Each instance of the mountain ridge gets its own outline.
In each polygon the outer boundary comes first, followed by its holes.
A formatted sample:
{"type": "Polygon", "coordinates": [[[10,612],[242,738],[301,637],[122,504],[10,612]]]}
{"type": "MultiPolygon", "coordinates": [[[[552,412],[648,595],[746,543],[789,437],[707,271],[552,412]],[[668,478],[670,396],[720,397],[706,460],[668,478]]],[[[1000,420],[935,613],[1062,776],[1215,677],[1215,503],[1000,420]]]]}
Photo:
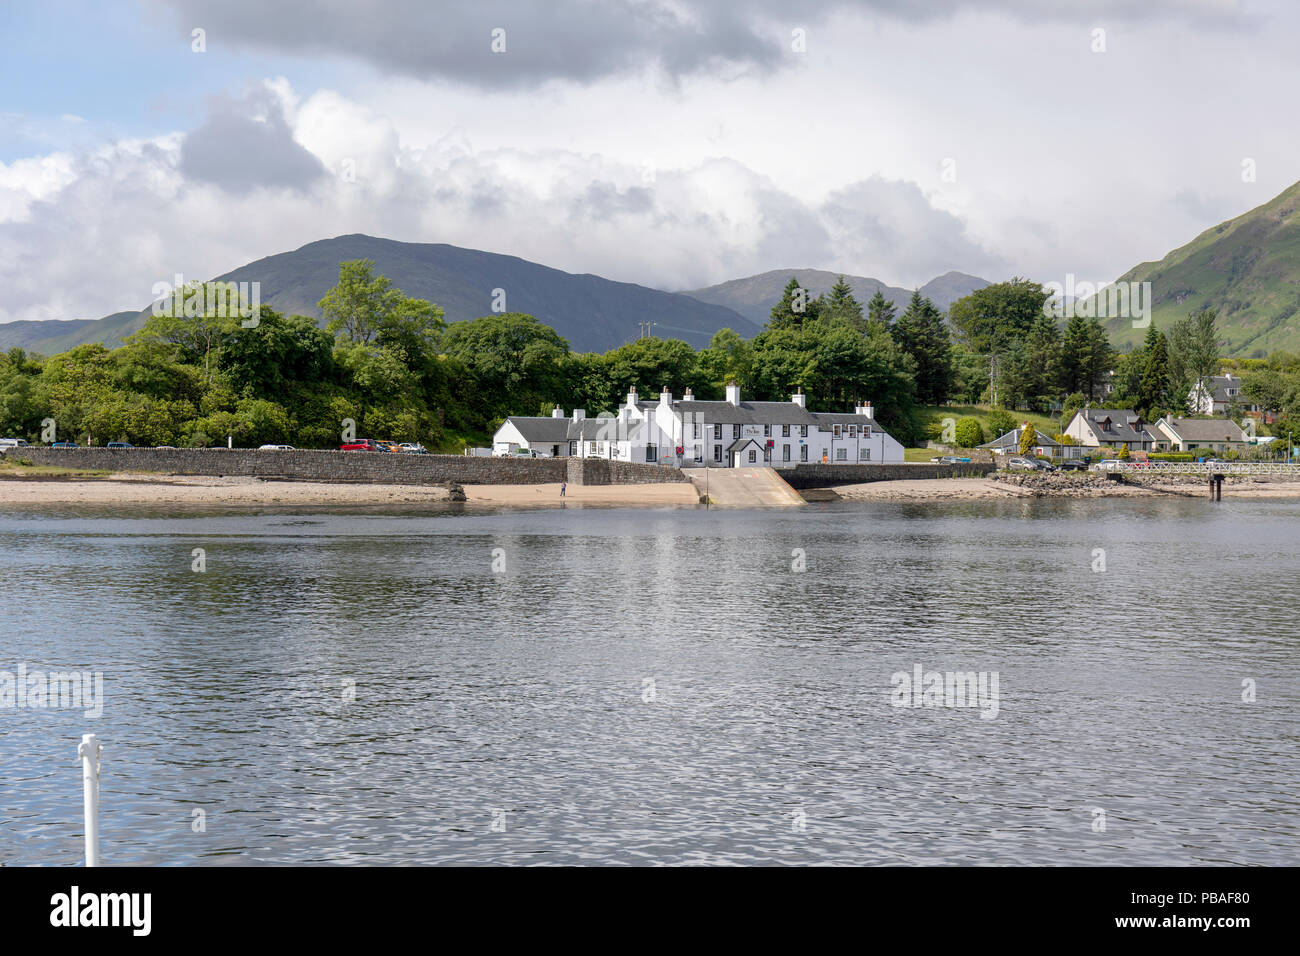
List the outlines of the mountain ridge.
{"type": "MultiPolygon", "coordinates": [[[[1158,260],[1139,263],[1119,277],[1118,282],[1151,282],[1153,323],[1166,332],[1175,321],[1200,308],[1219,309],[1219,327],[1224,354],[1255,358],[1279,349],[1300,350],[1300,181],[1266,202],[1207,229],[1158,260]]],[[[1116,317],[1103,321],[1108,333],[1116,344],[1139,344],[1146,330],[1133,328],[1130,318],[1116,317]]]]}
{"type": "MultiPolygon", "coordinates": [[[[563,336],[575,351],[605,351],[638,337],[645,322],[660,326],[669,337],[681,337],[697,347],[705,346],[716,330],[727,327],[750,339],[761,329],[791,274],[799,274],[814,294],[827,290],[839,274],[813,269],[779,269],[698,290],[673,292],[608,279],[592,273],[569,273],[519,257],[440,243],[412,243],[354,233],[314,241],[289,251],[266,256],[214,277],[208,281],[261,282],[261,302],[282,312],[320,318],[319,299],[338,281],[338,263],[352,259],[373,259],[376,273],[384,274],[407,295],[428,300],[442,308],[449,322],[491,315],[494,289],[504,289],[507,310],[530,313],[563,336]],[[723,287],[751,289],[744,312],[727,304],[723,287]]],[[[99,319],[29,320],[0,324],[0,350],[16,346],[50,355],[91,341],[114,347],[146,322],[151,306],[138,310],[119,311],[99,319]]],[[[956,296],[952,291],[989,284],[985,280],[951,271],[921,287],[944,309],[956,296]]],[[[864,305],[878,287],[902,310],[911,292],[867,277],[845,276],[864,305]]]]}

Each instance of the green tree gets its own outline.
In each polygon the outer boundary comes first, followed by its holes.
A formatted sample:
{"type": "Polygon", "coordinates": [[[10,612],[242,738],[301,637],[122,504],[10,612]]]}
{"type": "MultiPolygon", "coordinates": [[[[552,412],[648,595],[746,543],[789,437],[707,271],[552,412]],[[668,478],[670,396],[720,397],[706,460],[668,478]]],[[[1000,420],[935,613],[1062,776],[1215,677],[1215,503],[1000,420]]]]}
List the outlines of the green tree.
{"type": "Polygon", "coordinates": [[[985,437],[979,421],[973,417],[964,417],[956,423],[954,434],[957,445],[963,448],[974,448],[984,443],[985,437]]]}
{"type": "Polygon", "coordinates": [[[941,313],[928,298],[915,289],[907,307],[894,325],[893,336],[903,352],[911,357],[916,367],[915,377],[917,398],[922,404],[937,405],[947,401],[953,382],[950,338],[941,313]]]}
{"type": "Polygon", "coordinates": [[[212,381],[213,358],[227,339],[240,329],[240,311],[244,306],[236,294],[234,300],[209,294],[209,290],[218,287],[224,288],[234,283],[190,283],[174,292],[171,298],[159,304],[140,331],[129,337],[128,341],[168,343],[178,348],[184,361],[202,363],[205,383],[212,381]]]}
{"type": "Polygon", "coordinates": [[[878,288],[867,304],[867,314],[868,326],[878,331],[890,332],[896,316],[896,311],[894,302],[885,298],[881,290],[878,288]]]}
{"type": "Polygon", "coordinates": [[[963,341],[972,351],[983,354],[998,354],[1005,350],[1011,343],[1028,333],[1039,316],[1044,315],[1044,307],[1052,295],[1038,283],[1018,277],[1008,281],[987,286],[953,302],[949,310],[949,319],[963,341]]]}
{"type": "Polygon", "coordinates": [[[401,347],[409,354],[428,350],[444,326],[442,310],[424,300],[412,299],[393,286],[386,276],[374,274],[374,261],[366,259],[341,262],[339,268],[339,282],[318,302],[327,330],[353,344],[366,345],[372,343],[401,347]]]}
{"type": "Polygon", "coordinates": [[[551,328],[537,321],[533,316],[521,313],[501,313],[449,325],[443,336],[443,346],[446,354],[460,363],[464,370],[464,380],[457,384],[463,400],[471,406],[480,421],[486,421],[494,416],[518,414],[520,409],[537,408],[543,402],[558,402],[566,399],[566,360],[569,355],[568,343],[551,328]]]}
{"type": "Polygon", "coordinates": [[[808,289],[802,287],[796,278],[792,277],[785,287],[781,300],[772,307],[767,328],[773,330],[801,327],[805,323],[817,319],[821,306],[820,297],[814,299],[808,289]]]}
{"type": "Polygon", "coordinates": [[[858,302],[844,276],[840,275],[828,293],[821,297],[818,307],[818,314],[821,320],[828,323],[839,323],[848,325],[861,332],[866,330],[862,304],[858,302]]]}
{"type": "Polygon", "coordinates": [[[1138,393],[1138,409],[1146,416],[1153,410],[1167,407],[1170,389],[1169,387],[1168,346],[1166,337],[1163,333],[1155,332],[1154,324],[1148,333],[1144,353],[1144,359],[1138,393]]]}
{"type": "Polygon", "coordinates": [[[1016,417],[1004,408],[994,407],[987,416],[988,424],[993,438],[1000,437],[1017,426],[1016,417]]]}
{"type": "Polygon", "coordinates": [[[1026,420],[1021,427],[1021,433],[1019,438],[1018,451],[1023,456],[1027,456],[1031,454],[1034,447],[1035,447],[1037,434],[1035,426],[1026,420]]]}

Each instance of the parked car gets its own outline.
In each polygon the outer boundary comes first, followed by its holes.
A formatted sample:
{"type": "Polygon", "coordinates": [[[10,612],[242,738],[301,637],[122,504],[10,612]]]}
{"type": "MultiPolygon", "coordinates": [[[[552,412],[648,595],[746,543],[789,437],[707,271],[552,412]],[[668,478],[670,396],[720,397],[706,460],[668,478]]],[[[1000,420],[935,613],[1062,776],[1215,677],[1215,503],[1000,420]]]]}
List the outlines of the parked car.
{"type": "Polygon", "coordinates": [[[372,439],[357,439],[351,442],[342,444],[340,450],[365,451],[376,451],[380,450],[377,442],[372,439]]]}
{"type": "Polygon", "coordinates": [[[1033,471],[1038,469],[1034,459],[1018,456],[1010,458],[1007,462],[1007,468],[1010,470],[1016,470],[1033,471]]]}
{"type": "Polygon", "coordinates": [[[1036,458],[1030,460],[1036,470],[1050,472],[1056,470],[1055,465],[1045,460],[1036,458]]]}
{"type": "Polygon", "coordinates": [[[51,444],[50,448],[76,448],[80,447],[76,442],[62,441],[51,444]]]}
{"type": "Polygon", "coordinates": [[[14,448],[28,447],[28,442],[20,438],[5,438],[0,440],[0,452],[14,448]]]}
{"type": "Polygon", "coordinates": [[[411,443],[402,443],[399,447],[402,452],[413,454],[427,454],[427,451],[423,445],[419,443],[411,443]]]}
{"type": "Polygon", "coordinates": [[[258,450],[295,450],[293,446],[285,444],[264,444],[259,446],[258,450]]]}
{"type": "Polygon", "coordinates": [[[1109,472],[1118,471],[1124,463],[1118,459],[1103,459],[1090,467],[1090,471],[1105,472],[1109,472]]]}
{"type": "Polygon", "coordinates": [[[388,440],[376,440],[377,451],[393,453],[401,450],[398,443],[388,440]]]}
{"type": "Polygon", "coordinates": [[[125,442],[108,442],[106,447],[110,449],[130,449],[135,447],[131,443],[125,442]]]}
{"type": "Polygon", "coordinates": [[[1058,469],[1062,471],[1083,471],[1087,470],[1087,465],[1081,459],[1067,459],[1060,461],[1057,465],[1058,469]]]}

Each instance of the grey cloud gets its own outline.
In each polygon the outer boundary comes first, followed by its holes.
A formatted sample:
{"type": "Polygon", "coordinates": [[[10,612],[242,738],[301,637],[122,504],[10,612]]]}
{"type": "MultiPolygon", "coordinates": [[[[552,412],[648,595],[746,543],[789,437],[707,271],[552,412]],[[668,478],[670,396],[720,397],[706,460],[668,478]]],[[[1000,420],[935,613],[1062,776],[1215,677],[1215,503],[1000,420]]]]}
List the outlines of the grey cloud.
{"type": "Polygon", "coordinates": [[[993,255],[967,235],[964,223],[957,216],[933,206],[915,183],[886,180],[874,177],[848,185],[830,194],[818,213],[834,238],[834,248],[843,256],[853,258],[847,267],[859,262],[905,283],[919,281],[953,269],[978,274],[1000,274],[1008,265],[1000,256],[993,255]]]}
{"type": "Polygon", "coordinates": [[[181,151],[180,170],[188,179],[214,184],[232,193],[243,194],[260,187],[285,188],[301,191],[325,174],[324,166],[315,156],[295,141],[278,102],[267,91],[255,91],[237,103],[219,99],[205,123],[185,136],[181,151]]]}
{"type": "Polygon", "coordinates": [[[424,0],[393,0],[380,4],[339,0],[159,0],[174,9],[178,29],[205,28],[211,46],[245,47],[307,57],[331,55],[360,60],[381,71],[423,79],[444,79],[487,88],[524,87],[553,79],[587,83],[656,64],[672,78],[726,68],[774,72],[797,61],[789,46],[793,27],[811,28],[840,11],[914,21],[941,20],[963,12],[1004,14],[1025,21],[1091,21],[1102,16],[1124,19],[1175,19],[1238,25],[1248,21],[1237,0],[998,0],[808,0],[795,6],[784,0],[565,0],[521,4],[515,0],[477,0],[471,3],[435,3],[424,0]],[[495,55],[490,48],[492,30],[505,29],[506,52],[495,55]]]}

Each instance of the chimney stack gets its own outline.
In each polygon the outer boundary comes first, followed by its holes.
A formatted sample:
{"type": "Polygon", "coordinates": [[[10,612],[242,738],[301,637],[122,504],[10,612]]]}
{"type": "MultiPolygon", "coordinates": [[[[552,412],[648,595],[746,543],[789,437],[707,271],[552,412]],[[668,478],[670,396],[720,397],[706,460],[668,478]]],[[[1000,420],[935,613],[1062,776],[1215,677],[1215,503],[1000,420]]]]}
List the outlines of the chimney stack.
{"type": "Polygon", "coordinates": [[[585,419],[585,409],[575,408],[572,413],[572,421],[577,422],[585,419]]]}
{"type": "Polygon", "coordinates": [[[729,382],[726,386],[726,401],[734,406],[738,407],[741,402],[739,385],[734,382],[729,382]]]}
{"type": "Polygon", "coordinates": [[[694,401],[692,389],[688,387],[685,391],[682,400],[688,402],[694,401]]]}
{"type": "Polygon", "coordinates": [[[806,397],[802,391],[801,386],[791,397],[792,402],[802,408],[806,408],[806,397]]]}
{"type": "Polygon", "coordinates": [[[627,405],[634,407],[637,405],[638,397],[635,385],[629,387],[629,391],[627,397],[627,405]]]}
{"type": "Polygon", "coordinates": [[[562,408],[558,405],[553,407],[552,413],[552,417],[557,419],[559,418],[563,418],[564,414],[562,408]]]}
{"type": "Polygon", "coordinates": [[[872,404],[869,401],[864,408],[863,414],[868,418],[874,420],[874,412],[872,404]]]}
{"type": "Polygon", "coordinates": [[[664,405],[670,405],[672,401],[672,394],[666,384],[662,386],[660,396],[660,403],[664,405]]]}

